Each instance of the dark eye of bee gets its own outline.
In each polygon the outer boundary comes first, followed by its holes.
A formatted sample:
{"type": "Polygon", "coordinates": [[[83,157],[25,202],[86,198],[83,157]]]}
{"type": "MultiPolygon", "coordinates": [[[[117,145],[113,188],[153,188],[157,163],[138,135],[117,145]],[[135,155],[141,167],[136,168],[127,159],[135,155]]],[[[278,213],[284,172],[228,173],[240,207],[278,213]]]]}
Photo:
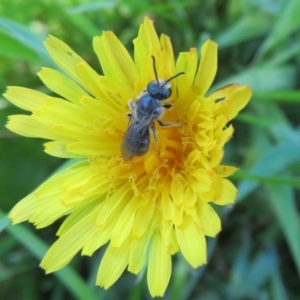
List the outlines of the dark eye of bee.
{"type": "Polygon", "coordinates": [[[156,81],[151,81],[147,86],[147,91],[150,95],[158,100],[165,100],[170,97],[172,92],[171,88],[166,87],[168,86],[161,85],[155,80],[156,81]]]}

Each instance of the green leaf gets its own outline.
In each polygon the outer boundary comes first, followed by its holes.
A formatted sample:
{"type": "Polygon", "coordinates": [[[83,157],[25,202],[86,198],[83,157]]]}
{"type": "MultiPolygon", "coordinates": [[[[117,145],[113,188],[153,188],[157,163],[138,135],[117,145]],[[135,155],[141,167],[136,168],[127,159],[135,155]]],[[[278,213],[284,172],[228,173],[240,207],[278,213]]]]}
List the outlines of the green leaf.
{"type": "Polygon", "coordinates": [[[269,129],[273,126],[273,122],[269,120],[267,120],[249,113],[241,113],[234,119],[236,120],[247,123],[251,125],[263,128],[269,129]]]}
{"type": "Polygon", "coordinates": [[[298,134],[292,127],[289,120],[281,109],[274,103],[258,100],[251,103],[255,111],[254,115],[258,117],[259,119],[263,119],[271,125],[268,129],[270,134],[274,137],[279,141],[288,139],[292,140],[294,139],[299,141],[298,134]]]}
{"type": "MultiPolygon", "coordinates": [[[[171,294],[169,298],[167,299],[173,300],[171,299],[185,300],[190,299],[191,295],[196,288],[197,284],[199,283],[200,279],[204,274],[207,267],[207,265],[201,266],[203,267],[197,268],[192,274],[190,271],[190,266],[186,264],[186,261],[185,264],[185,272],[189,272],[191,274],[190,275],[187,280],[183,280],[183,278],[179,278],[178,282],[176,277],[172,277],[174,278],[172,282],[171,283],[171,294]]],[[[208,255],[208,261],[209,261],[213,254],[216,246],[217,244],[217,238],[210,238],[207,243],[208,251],[207,249],[208,255]]],[[[182,277],[185,274],[181,274],[182,277]]]]}
{"type": "Polygon", "coordinates": [[[299,276],[300,274],[300,230],[299,215],[292,188],[287,186],[277,185],[267,185],[267,189],[270,196],[270,200],[278,219],[280,223],[294,259],[299,276]]]}
{"type": "Polygon", "coordinates": [[[8,218],[3,214],[1,217],[0,224],[0,233],[8,226],[10,225],[10,222],[8,218]]]}
{"type": "MultiPolygon", "coordinates": [[[[292,163],[300,160],[300,143],[299,139],[292,138],[285,141],[274,147],[261,157],[261,158],[249,171],[249,175],[266,176],[271,176],[286,169],[292,163]]],[[[237,201],[241,201],[247,197],[251,192],[259,186],[259,182],[252,182],[247,180],[238,184],[238,196],[237,201]]]]}
{"type": "Polygon", "coordinates": [[[1,44],[0,51],[0,55],[11,57],[18,59],[24,59],[30,61],[35,61],[39,58],[38,57],[37,53],[30,48],[25,45],[20,43],[20,42],[13,38],[5,34],[0,31],[0,46],[1,44]]]}
{"type": "Polygon", "coordinates": [[[273,273],[271,281],[271,299],[278,300],[289,300],[289,298],[285,287],[279,270],[278,269],[273,272],[273,273]]]}
{"type": "Polygon", "coordinates": [[[280,185],[289,185],[296,188],[300,188],[300,178],[289,177],[277,176],[263,176],[255,174],[251,174],[247,172],[243,171],[240,171],[234,175],[233,178],[238,179],[248,180],[261,183],[275,184],[280,185]]]}
{"type": "MultiPolygon", "coordinates": [[[[0,223],[0,228],[5,228],[9,233],[12,236],[21,244],[27,248],[37,259],[42,259],[46,252],[49,247],[40,239],[31,232],[23,225],[11,225],[4,213],[0,210],[0,217],[2,220],[0,223]]],[[[87,299],[96,300],[100,300],[93,292],[89,287],[77,273],[69,266],[53,274],[68,289],[74,295],[76,299],[80,299],[84,300],[87,299]]]]}
{"type": "Polygon", "coordinates": [[[286,45],[286,47],[280,51],[278,51],[272,56],[271,56],[269,60],[263,63],[263,66],[266,67],[274,67],[284,63],[285,62],[293,58],[294,56],[295,58],[299,57],[300,53],[300,41],[295,40],[295,42],[291,44],[286,45]]]}
{"type": "Polygon", "coordinates": [[[279,43],[290,36],[293,31],[297,29],[300,25],[299,11],[300,11],[300,0],[291,0],[286,2],[286,5],[283,11],[279,15],[278,19],[272,31],[268,37],[262,45],[258,53],[258,57],[262,57],[265,53],[271,49],[279,43]]]}
{"type": "Polygon", "coordinates": [[[236,254],[235,252],[235,257],[234,264],[232,268],[231,278],[231,282],[226,287],[228,299],[242,299],[247,298],[251,295],[255,295],[263,286],[273,273],[274,269],[276,269],[278,264],[278,258],[273,248],[270,248],[266,250],[262,249],[250,262],[249,254],[250,250],[250,243],[246,240],[241,245],[236,254]],[[263,269],[262,266],[266,266],[263,269]]]}
{"type": "Polygon", "coordinates": [[[39,55],[44,58],[48,58],[49,57],[47,52],[42,42],[46,39],[46,36],[36,33],[32,31],[26,27],[22,25],[1,17],[0,18],[0,28],[1,28],[8,34],[13,38],[18,41],[22,44],[33,50],[39,55]]]}
{"type": "Polygon", "coordinates": [[[258,99],[263,100],[275,102],[300,102],[300,91],[292,90],[281,90],[283,91],[265,92],[263,91],[255,93],[253,97],[258,99]]]}
{"type": "Polygon", "coordinates": [[[104,1],[92,3],[87,3],[75,6],[67,9],[67,12],[70,14],[81,14],[87,12],[92,12],[109,8],[113,8],[117,5],[117,1],[107,0],[108,1],[104,1]]]}
{"type": "Polygon", "coordinates": [[[220,82],[213,87],[212,90],[219,88],[226,85],[235,83],[239,84],[248,85],[256,92],[261,91],[271,91],[290,88],[294,86],[296,81],[295,82],[296,69],[291,66],[267,67],[258,66],[260,67],[254,67],[247,69],[244,71],[228,78],[220,82]]]}
{"type": "Polygon", "coordinates": [[[216,37],[214,39],[218,44],[220,48],[223,48],[235,45],[241,42],[246,41],[252,38],[260,36],[267,32],[271,27],[272,23],[270,18],[265,14],[259,12],[257,13],[252,13],[242,17],[230,27],[224,31],[216,37]]]}
{"type": "Polygon", "coordinates": [[[272,247],[266,251],[261,252],[252,260],[248,270],[247,278],[243,281],[245,290],[249,290],[250,291],[262,287],[270,276],[271,276],[278,265],[279,262],[276,253],[272,247]],[[262,268],[263,265],[266,268],[262,268]]]}

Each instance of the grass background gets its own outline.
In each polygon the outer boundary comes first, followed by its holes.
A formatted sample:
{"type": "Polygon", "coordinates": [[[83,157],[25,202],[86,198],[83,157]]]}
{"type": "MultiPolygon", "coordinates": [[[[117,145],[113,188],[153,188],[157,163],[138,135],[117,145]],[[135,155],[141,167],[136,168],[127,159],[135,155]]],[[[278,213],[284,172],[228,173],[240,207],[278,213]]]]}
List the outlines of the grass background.
{"type": "MultiPolygon", "coordinates": [[[[164,299],[200,299],[204,300],[227,299],[273,299],[277,300],[300,299],[300,235],[299,212],[300,160],[300,93],[299,89],[300,39],[300,1],[296,0],[186,0],[104,1],[70,0],[43,1],[1,0],[0,9],[0,87],[2,95],[7,85],[17,85],[48,92],[36,75],[42,66],[51,66],[51,62],[42,44],[48,34],[52,34],[66,42],[96,70],[102,72],[92,49],[92,37],[100,34],[102,30],[113,30],[131,52],[132,42],[145,15],[153,18],[158,33],[165,33],[172,38],[175,53],[199,46],[209,37],[219,44],[219,68],[214,88],[229,83],[249,84],[255,92],[251,102],[234,121],[235,135],[226,148],[225,162],[240,167],[241,171],[233,178],[239,188],[238,200],[235,206],[220,210],[223,229],[216,239],[209,239],[209,264],[194,271],[179,254],[174,258],[172,278],[164,299]]],[[[59,222],[48,228],[36,231],[31,224],[12,226],[5,216],[15,203],[29,193],[66,161],[43,154],[43,140],[29,139],[17,136],[5,129],[4,125],[8,115],[22,112],[0,96],[0,192],[0,299],[150,299],[144,274],[137,277],[125,272],[119,281],[107,291],[94,285],[96,273],[103,250],[98,251],[92,258],[77,256],[67,268],[47,276],[38,266],[40,260],[54,239],[59,222]]]]}

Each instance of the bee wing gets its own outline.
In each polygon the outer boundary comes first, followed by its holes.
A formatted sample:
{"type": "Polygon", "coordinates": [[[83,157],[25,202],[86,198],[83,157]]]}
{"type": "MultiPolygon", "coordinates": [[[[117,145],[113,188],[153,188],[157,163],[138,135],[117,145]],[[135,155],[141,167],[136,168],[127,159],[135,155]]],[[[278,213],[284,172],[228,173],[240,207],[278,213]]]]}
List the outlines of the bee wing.
{"type": "Polygon", "coordinates": [[[137,121],[132,115],[128,126],[123,138],[121,146],[121,151],[122,157],[124,161],[127,161],[134,157],[137,153],[141,142],[142,141],[149,135],[149,127],[151,123],[152,123],[154,119],[152,118],[146,118],[141,120],[137,122],[137,121]]]}

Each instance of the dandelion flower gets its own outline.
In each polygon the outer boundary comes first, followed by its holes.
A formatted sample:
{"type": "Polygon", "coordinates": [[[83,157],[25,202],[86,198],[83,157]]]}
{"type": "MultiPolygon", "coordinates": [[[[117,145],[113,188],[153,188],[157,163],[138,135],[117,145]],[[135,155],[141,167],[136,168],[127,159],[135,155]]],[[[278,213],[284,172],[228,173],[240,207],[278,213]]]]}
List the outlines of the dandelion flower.
{"type": "Polygon", "coordinates": [[[134,60],[112,32],[105,32],[99,37],[94,38],[93,46],[101,65],[104,75],[97,74],[86,62],[64,43],[51,35],[45,43],[50,56],[63,72],[44,67],[38,75],[46,86],[59,96],[51,96],[27,88],[9,87],[5,95],[7,99],[24,110],[30,111],[31,115],[14,115],[9,117],[7,128],[20,135],[46,139],[45,152],[56,157],[67,158],[82,158],[72,165],[54,175],[16,205],[9,214],[14,224],[28,220],[38,228],[46,227],[61,217],[66,217],[57,233],[58,237],[41,262],[41,266],[48,273],[56,271],[67,265],[78,252],[90,256],[103,245],[108,245],[99,267],[96,284],[107,288],[117,281],[125,269],[136,274],[146,267],[149,291],[152,296],[162,296],[165,292],[172,272],[172,255],[180,251],[191,267],[196,268],[206,263],[206,236],[215,237],[221,229],[220,219],[210,204],[224,205],[234,203],[238,189],[226,178],[238,169],[221,164],[224,153],[223,147],[233,134],[233,125],[227,125],[249,101],[252,92],[248,86],[231,85],[207,95],[217,70],[217,44],[209,40],[201,47],[201,59],[199,65],[197,50],[193,48],[188,52],[180,53],[176,63],[170,39],[165,35],[158,36],[150,19],[145,19],[134,42],[134,60]],[[172,104],[173,108],[164,112],[162,122],[179,122],[181,126],[165,128],[155,124],[158,141],[156,146],[151,135],[150,149],[146,154],[124,161],[121,156],[120,146],[128,124],[128,99],[135,101],[148,84],[155,79],[152,55],[155,59],[158,78],[165,80],[180,72],[185,73],[170,81],[173,93],[166,102],[172,104]]]}

